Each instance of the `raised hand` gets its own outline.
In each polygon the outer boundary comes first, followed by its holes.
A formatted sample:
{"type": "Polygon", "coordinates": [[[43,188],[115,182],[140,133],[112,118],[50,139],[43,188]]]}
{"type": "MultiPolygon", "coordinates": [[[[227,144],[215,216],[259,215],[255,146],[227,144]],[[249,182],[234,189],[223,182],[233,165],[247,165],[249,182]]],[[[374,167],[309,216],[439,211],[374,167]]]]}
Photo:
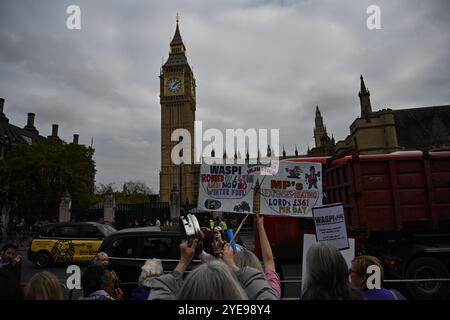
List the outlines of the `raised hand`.
{"type": "Polygon", "coordinates": [[[180,245],[180,260],[175,270],[181,273],[182,273],[186,270],[193,258],[194,257],[196,248],[198,244],[198,239],[194,239],[190,245],[187,240],[183,240],[181,244],[180,245]]]}
{"type": "Polygon", "coordinates": [[[256,214],[257,222],[258,226],[260,226],[260,225],[264,226],[264,216],[260,214],[256,214]]]}
{"type": "Polygon", "coordinates": [[[222,254],[222,258],[227,265],[235,272],[239,271],[239,267],[236,264],[234,260],[234,254],[232,248],[230,244],[226,243],[224,246],[222,254]]]}

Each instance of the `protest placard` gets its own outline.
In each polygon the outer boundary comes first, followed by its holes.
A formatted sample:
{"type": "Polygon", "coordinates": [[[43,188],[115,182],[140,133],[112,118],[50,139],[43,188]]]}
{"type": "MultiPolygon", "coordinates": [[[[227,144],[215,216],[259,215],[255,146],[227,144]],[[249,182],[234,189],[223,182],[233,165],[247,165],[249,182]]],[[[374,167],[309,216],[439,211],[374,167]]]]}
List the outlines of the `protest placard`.
{"type": "Polygon", "coordinates": [[[247,164],[234,164],[230,165],[226,164],[216,164],[210,165],[202,163],[200,173],[199,191],[198,204],[198,208],[208,211],[233,212],[246,213],[253,213],[253,185],[256,178],[254,175],[247,173],[247,164]]]}
{"type": "Polygon", "coordinates": [[[316,233],[316,240],[319,242],[325,241],[331,243],[340,250],[349,249],[349,244],[345,220],[344,209],[342,203],[338,203],[325,206],[315,207],[312,210],[316,233]]]}
{"type": "Polygon", "coordinates": [[[312,209],[313,207],[322,205],[322,181],[321,176],[322,172],[321,163],[305,162],[280,162],[278,173],[275,175],[267,175],[262,179],[260,193],[260,214],[280,215],[304,217],[312,217],[312,209]]]}

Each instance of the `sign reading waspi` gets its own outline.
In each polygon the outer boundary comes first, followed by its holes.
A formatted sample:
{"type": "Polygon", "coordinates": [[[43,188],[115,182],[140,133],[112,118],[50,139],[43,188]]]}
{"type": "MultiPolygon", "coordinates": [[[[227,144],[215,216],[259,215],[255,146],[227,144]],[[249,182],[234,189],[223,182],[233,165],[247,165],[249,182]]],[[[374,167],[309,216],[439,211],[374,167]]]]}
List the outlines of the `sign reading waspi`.
{"type": "Polygon", "coordinates": [[[247,173],[247,165],[243,164],[224,165],[218,164],[209,165],[207,164],[202,164],[200,174],[199,193],[198,208],[208,211],[235,212],[240,212],[253,213],[253,190],[254,176],[247,173]]]}
{"type": "Polygon", "coordinates": [[[313,219],[315,224],[316,234],[316,238],[318,242],[324,241],[331,243],[340,250],[349,249],[349,243],[345,220],[344,209],[342,203],[338,203],[325,206],[317,207],[312,208],[313,219]]]}

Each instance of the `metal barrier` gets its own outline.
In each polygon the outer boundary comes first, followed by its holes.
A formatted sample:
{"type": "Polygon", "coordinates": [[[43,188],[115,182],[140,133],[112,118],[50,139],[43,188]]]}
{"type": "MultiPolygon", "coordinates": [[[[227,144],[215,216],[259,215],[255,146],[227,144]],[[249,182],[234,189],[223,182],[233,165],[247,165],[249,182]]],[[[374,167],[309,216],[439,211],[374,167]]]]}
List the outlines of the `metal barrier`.
{"type": "Polygon", "coordinates": [[[37,231],[30,231],[26,232],[19,233],[15,232],[7,232],[5,240],[2,235],[0,242],[4,244],[8,243],[12,243],[18,246],[20,250],[22,248],[23,248],[27,249],[30,245],[33,237],[36,235],[37,231]]]}
{"type": "MultiPolygon", "coordinates": [[[[383,282],[387,283],[398,283],[427,282],[450,282],[450,278],[439,278],[437,279],[406,279],[386,280],[383,282]]],[[[72,300],[73,294],[76,289],[68,289],[64,283],[61,283],[61,287],[63,288],[64,294],[67,300],[72,300]]],[[[294,283],[302,284],[302,279],[293,279],[291,280],[283,280],[279,281],[283,284],[294,283]]],[[[138,287],[138,282],[121,282],[121,285],[138,287]]],[[[300,297],[282,297],[281,300],[300,300],[300,297]]]]}
{"type": "Polygon", "coordinates": [[[406,283],[425,282],[450,282],[450,278],[437,278],[435,279],[402,279],[388,280],[384,280],[384,283],[406,283]]]}
{"type": "MultiPolygon", "coordinates": [[[[281,300],[299,300],[301,297],[297,296],[300,292],[301,288],[302,279],[289,279],[287,280],[282,280],[280,281],[282,285],[286,285],[290,286],[290,290],[285,287],[284,286],[283,295],[288,294],[288,296],[290,291],[290,296],[286,297],[282,297],[281,300]],[[298,292],[294,291],[298,289],[298,292]]],[[[387,284],[386,288],[390,288],[389,284],[394,285],[394,284],[405,283],[405,284],[410,283],[427,283],[446,282],[450,282],[450,278],[436,278],[434,279],[396,279],[384,280],[383,283],[387,284]]]]}

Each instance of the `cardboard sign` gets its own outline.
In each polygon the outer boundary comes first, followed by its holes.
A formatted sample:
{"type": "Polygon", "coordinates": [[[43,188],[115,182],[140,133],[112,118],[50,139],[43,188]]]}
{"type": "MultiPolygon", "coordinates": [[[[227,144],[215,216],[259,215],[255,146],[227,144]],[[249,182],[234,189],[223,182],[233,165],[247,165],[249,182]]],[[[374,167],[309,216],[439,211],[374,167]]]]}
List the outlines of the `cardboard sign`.
{"type": "Polygon", "coordinates": [[[323,194],[321,176],[322,170],[321,163],[305,162],[286,162],[280,162],[279,170],[276,175],[269,175],[262,177],[260,193],[260,214],[308,217],[312,217],[312,208],[316,206],[321,206],[323,194]]]}
{"type": "Polygon", "coordinates": [[[225,164],[216,164],[210,165],[202,163],[200,173],[199,190],[198,205],[198,209],[208,211],[232,212],[241,213],[253,213],[253,197],[254,195],[253,188],[254,183],[256,176],[247,173],[247,164],[233,164],[229,165],[225,164]]]}
{"type": "MultiPolygon", "coordinates": [[[[313,244],[317,242],[316,237],[315,235],[311,234],[304,234],[303,241],[303,245],[302,268],[302,291],[303,293],[303,288],[305,281],[305,276],[307,273],[307,263],[306,258],[307,252],[311,246],[313,244]]],[[[347,264],[349,269],[351,268],[351,263],[355,256],[355,241],[352,237],[349,240],[349,248],[345,250],[340,251],[344,258],[347,264]]]]}
{"type": "Polygon", "coordinates": [[[315,207],[312,209],[313,213],[313,219],[315,224],[316,236],[316,240],[319,242],[325,241],[331,243],[340,250],[349,249],[349,244],[345,220],[344,209],[342,203],[338,203],[320,207],[315,207]]]}

